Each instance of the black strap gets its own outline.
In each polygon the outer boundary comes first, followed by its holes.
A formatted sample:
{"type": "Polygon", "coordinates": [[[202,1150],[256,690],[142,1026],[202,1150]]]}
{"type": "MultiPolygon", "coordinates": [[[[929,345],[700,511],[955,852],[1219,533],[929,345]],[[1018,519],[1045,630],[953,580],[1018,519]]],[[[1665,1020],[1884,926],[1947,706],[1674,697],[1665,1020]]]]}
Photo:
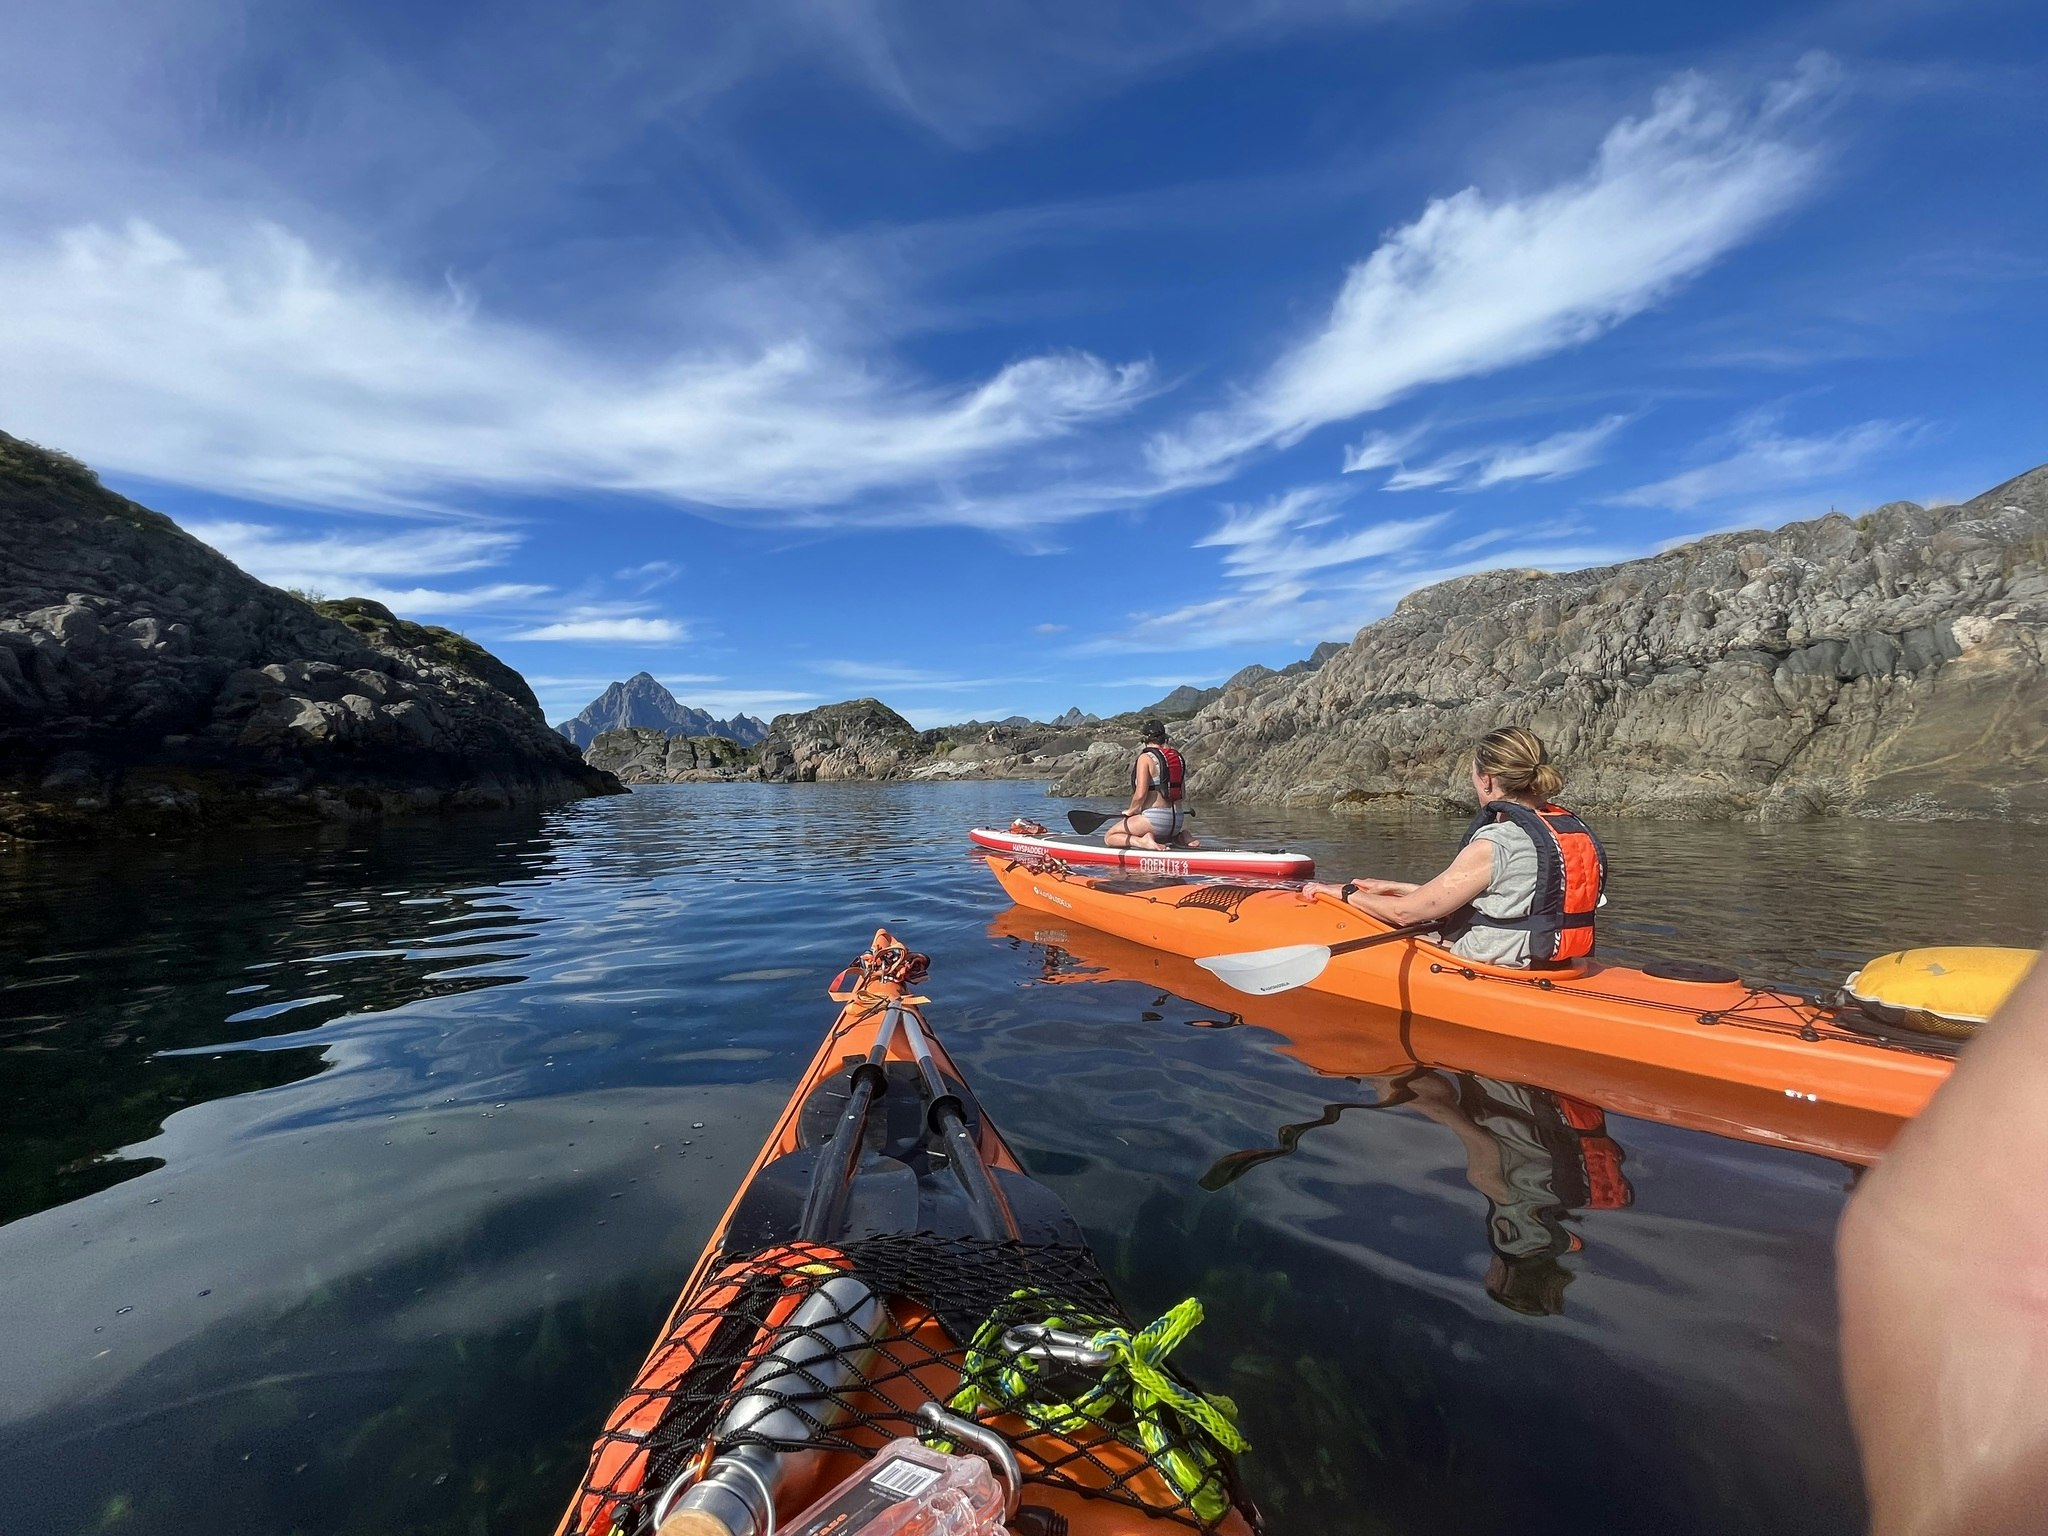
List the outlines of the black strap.
{"type": "Polygon", "coordinates": [[[1566,915],[1532,914],[1518,918],[1496,918],[1487,916],[1473,908],[1457,914],[1458,922],[1465,927],[1483,927],[1515,931],[1532,932],[1595,927],[1595,918],[1591,913],[1566,915]]]}
{"type": "Polygon", "coordinates": [[[1351,897],[1359,888],[1359,882],[1355,880],[1348,880],[1339,888],[1339,895],[1341,899],[1348,903],[1351,897]]]}

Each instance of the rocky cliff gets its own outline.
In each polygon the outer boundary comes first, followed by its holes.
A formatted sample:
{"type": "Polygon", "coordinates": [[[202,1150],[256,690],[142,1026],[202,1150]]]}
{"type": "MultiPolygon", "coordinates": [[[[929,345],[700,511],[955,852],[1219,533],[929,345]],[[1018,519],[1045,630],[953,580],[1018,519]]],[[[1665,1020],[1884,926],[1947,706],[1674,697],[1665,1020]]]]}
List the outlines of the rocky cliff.
{"type": "MultiPolygon", "coordinates": [[[[1857,519],[1834,514],[1774,531],[1723,534],[1627,564],[1565,574],[1500,570],[1419,590],[1312,673],[1233,686],[1176,731],[1191,755],[1191,793],[1198,799],[1321,803],[1366,815],[1453,814],[1470,808],[1465,766],[1472,741],[1501,723],[1524,722],[1544,737],[1568,773],[1567,802],[1593,812],[1691,819],[1794,819],[1828,815],[2048,819],[2048,467],[1957,506],[1888,505],[1857,519]]],[[[1055,785],[1055,794],[1121,794],[1123,764],[1107,758],[1082,762],[1055,785]]]]}
{"type": "Polygon", "coordinates": [[[563,736],[580,748],[589,748],[602,733],[637,727],[685,737],[721,736],[748,747],[759,743],[767,734],[767,723],[742,713],[727,720],[719,719],[701,709],[683,705],[652,675],[643,671],[623,683],[613,682],[577,716],[557,727],[563,736]]]}
{"type": "Polygon", "coordinates": [[[159,514],[109,492],[79,463],[0,433],[0,838],[81,835],[191,825],[332,818],[564,799],[619,789],[549,729],[524,681],[480,647],[449,631],[406,622],[361,599],[316,607],[253,579],[159,514]]]}
{"type": "Polygon", "coordinates": [[[675,735],[648,728],[633,727],[603,733],[586,749],[585,760],[593,766],[611,773],[626,785],[689,782],[726,782],[753,777],[758,753],[729,738],[713,735],[675,735]]]}

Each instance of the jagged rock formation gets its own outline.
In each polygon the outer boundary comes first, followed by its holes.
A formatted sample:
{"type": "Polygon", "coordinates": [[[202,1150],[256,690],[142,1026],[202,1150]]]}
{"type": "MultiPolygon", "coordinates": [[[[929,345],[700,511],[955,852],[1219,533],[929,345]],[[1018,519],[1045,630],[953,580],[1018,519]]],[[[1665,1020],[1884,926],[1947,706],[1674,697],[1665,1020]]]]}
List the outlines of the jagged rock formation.
{"type": "MultiPolygon", "coordinates": [[[[1312,673],[1231,686],[1178,731],[1191,756],[1191,792],[1199,799],[1316,802],[1367,815],[1456,814],[1471,808],[1464,770],[1472,741],[1500,723],[1524,722],[1544,737],[1569,774],[1567,801],[1590,812],[1692,819],[1792,819],[1828,815],[2048,819],[2048,467],[1954,507],[1893,503],[1856,520],[1836,514],[1765,533],[1726,533],[1628,564],[1566,574],[1498,570],[1419,590],[1312,673]]],[[[1120,794],[1121,765],[1092,759],[1061,778],[1056,794],[1120,794]]]]}
{"type": "Polygon", "coordinates": [[[451,631],[406,622],[362,599],[316,607],[251,578],[163,516],[105,490],[82,464],[0,433],[0,838],[78,836],[204,824],[305,820],[567,799],[619,789],[550,731],[524,681],[478,646],[451,631]]]}
{"type": "Polygon", "coordinates": [[[1344,642],[1327,641],[1319,644],[1309,657],[1295,661],[1277,670],[1255,663],[1243,667],[1219,686],[1204,688],[1182,685],[1148,707],[1134,713],[1140,716],[1152,716],[1170,720],[1193,715],[1234,688],[1249,687],[1276,677],[1296,677],[1320,668],[1327,660],[1345,649],[1344,642]]]}
{"type": "Polygon", "coordinates": [[[609,772],[627,785],[687,782],[727,782],[752,777],[758,753],[729,738],[713,735],[673,735],[654,729],[631,727],[602,734],[586,749],[585,760],[593,766],[609,772]]]}
{"type": "Polygon", "coordinates": [[[579,748],[588,749],[602,733],[638,726],[678,736],[721,736],[745,746],[753,746],[765,739],[768,724],[744,713],[723,721],[705,711],[678,703],[673,694],[649,673],[642,671],[624,683],[614,682],[578,715],[556,728],[579,748]]]}
{"type": "Polygon", "coordinates": [[[757,775],[768,780],[791,781],[898,778],[906,776],[924,755],[917,731],[902,717],[873,698],[864,698],[774,717],[761,747],[757,775]]]}

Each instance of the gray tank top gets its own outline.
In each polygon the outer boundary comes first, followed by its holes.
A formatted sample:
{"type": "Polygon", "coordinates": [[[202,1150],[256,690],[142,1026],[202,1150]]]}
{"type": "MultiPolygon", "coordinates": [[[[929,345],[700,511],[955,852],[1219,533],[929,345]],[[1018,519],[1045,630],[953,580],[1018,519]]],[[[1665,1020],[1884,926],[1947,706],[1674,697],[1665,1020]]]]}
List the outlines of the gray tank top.
{"type": "MultiPolygon", "coordinates": [[[[1493,865],[1489,887],[1471,905],[1485,917],[1522,918],[1531,912],[1537,888],[1538,862],[1536,848],[1528,833],[1511,822],[1496,822],[1481,828],[1472,840],[1490,845],[1493,865]]],[[[1447,947],[1461,956],[1496,965],[1526,966],[1531,956],[1531,935],[1522,931],[1480,927],[1447,927],[1443,935],[1447,947]]]]}

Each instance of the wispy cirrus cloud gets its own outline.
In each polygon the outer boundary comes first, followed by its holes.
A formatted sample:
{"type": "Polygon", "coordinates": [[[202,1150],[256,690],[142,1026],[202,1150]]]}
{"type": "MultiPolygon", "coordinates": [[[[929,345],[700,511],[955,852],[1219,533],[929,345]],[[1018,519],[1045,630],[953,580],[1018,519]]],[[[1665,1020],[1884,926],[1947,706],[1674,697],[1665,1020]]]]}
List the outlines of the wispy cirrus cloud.
{"type": "Polygon", "coordinates": [[[1409,450],[1426,436],[1426,428],[1416,428],[1400,434],[1377,431],[1368,433],[1361,441],[1346,450],[1341,466],[1342,472],[1348,474],[1401,466],[1409,450]]]}
{"type": "Polygon", "coordinates": [[[1555,480],[1579,472],[1598,462],[1605,444],[1633,418],[1616,413],[1586,427],[1559,432],[1535,442],[1488,445],[1444,455],[1424,465],[1402,469],[1387,480],[1382,488],[1391,491],[1437,488],[1477,491],[1520,480],[1555,480]]]}
{"type": "Polygon", "coordinates": [[[1683,511],[1736,498],[1809,487],[1855,469],[1890,448],[1909,440],[1920,429],[1915,422],[1871,419],[1830,434],[1802,436],[1782,432],[1778,413],[1766,411],[1748,414],[1710,448],[1724,451],[1720,458],[1610,498],[1616,504],[1683,511]]]}
{"type": "Polygon", "coordinates": [[[1374,411],[1421,386],[1487,373],[1579,345],[1655,304],[1769,223],[1806,193],[1818,174],[1821,156],[1803,139],[1806,117],[1833,80],[1833,65],[1817,57],[1749,104],[1697,75],[1682,75],[1659,91],[1649,112],[1611,128],[1586,172],[1542,192],[1494,196],[1474,187],[1436,201],[1351,270],[1320,328],[1283,354],[1235,403],[1154,438],[1149,455],[1157,473],[1178,480],[1218,477],[1256,448],[1294,443],[1317,427],[1374,411]]]}
{"type": "Polygon", "coordinates": [[[1378,521],[1324,538],[1304,535],[1336,522],[1349,487],[1310,487],[1289,491],[1261,505],[1226,507],[1224,521],[1194,547],[1224,547],[1223,567],[1227,575],[1253,587],[1291,587],[1313,574],[1394,553],[1419,543],[1450,515],[1445,512],[1413,519],[1378,521]]]}
{"type": "Polygon", "coordinates": [[[241,520],[196,520],[185,525],[188,531],[252,575],[271,584],[336,597],[366,597],[409,616],[437,616],[517,608],[548,593],[546,585],[500,581],[462,589],[392,584],[396,581],[463,574],[502,564],[520,547],[521,535],[509,530],[467,525],[307,533],[241,520]]]}
{"type": "Polygon", "coordinates": [[[1260,504],[1227,506],[1221,523],[1195,546],[1224,549],[1221,574],[1228,588],[1217,595],[1161,611],[1135,613],[1118,631],[1076,647],[1078,655],[1223,648],[1281,641],[1307,647],[1334,636],[1348,637],[1416,587],[1483,570],[1518,566],[1560,570],[1622,558],[1628,551],[1584,540],[1582,527],[1569,522],[1486,531],[1460,539],[1450,539],[1452,513],[1358,523],[1346,510],[1357,494],[1351,485],[1298,487],[1260,504]]]}
{"type": "Polygon", "coordinates": [[[15,428],[115,470],[279,503],[387,510],[424,508],[478,494],[605,490],[718,508],[774,510],[795,521],[822,520],[818,509],[980,468],[1130,409],[1156,386],[1148,363],[1111,364],[1079,350],[1020,357],[979,381],[948,385],[914,378],[876,358],[845,355],[798,331],[750,348],[690,349],[639,362],[495,314],[464,293],[428,292],[350,266],[275,225],[253,225],[200,246],[139,221],[117,229],[77,225],[45,240],[0,241],[0,296],[20,295],[0,333],[0,411],[15,428]]]}
{"type": "Polygon", "coordinates": [[[668,618],[628,617],[587,615],[559,620],[514,632],[507,638],[522,641],[600,642],[631,645],[663,645],[683,642],[689,638],[689,628],[680,621],[668,618]]]}

